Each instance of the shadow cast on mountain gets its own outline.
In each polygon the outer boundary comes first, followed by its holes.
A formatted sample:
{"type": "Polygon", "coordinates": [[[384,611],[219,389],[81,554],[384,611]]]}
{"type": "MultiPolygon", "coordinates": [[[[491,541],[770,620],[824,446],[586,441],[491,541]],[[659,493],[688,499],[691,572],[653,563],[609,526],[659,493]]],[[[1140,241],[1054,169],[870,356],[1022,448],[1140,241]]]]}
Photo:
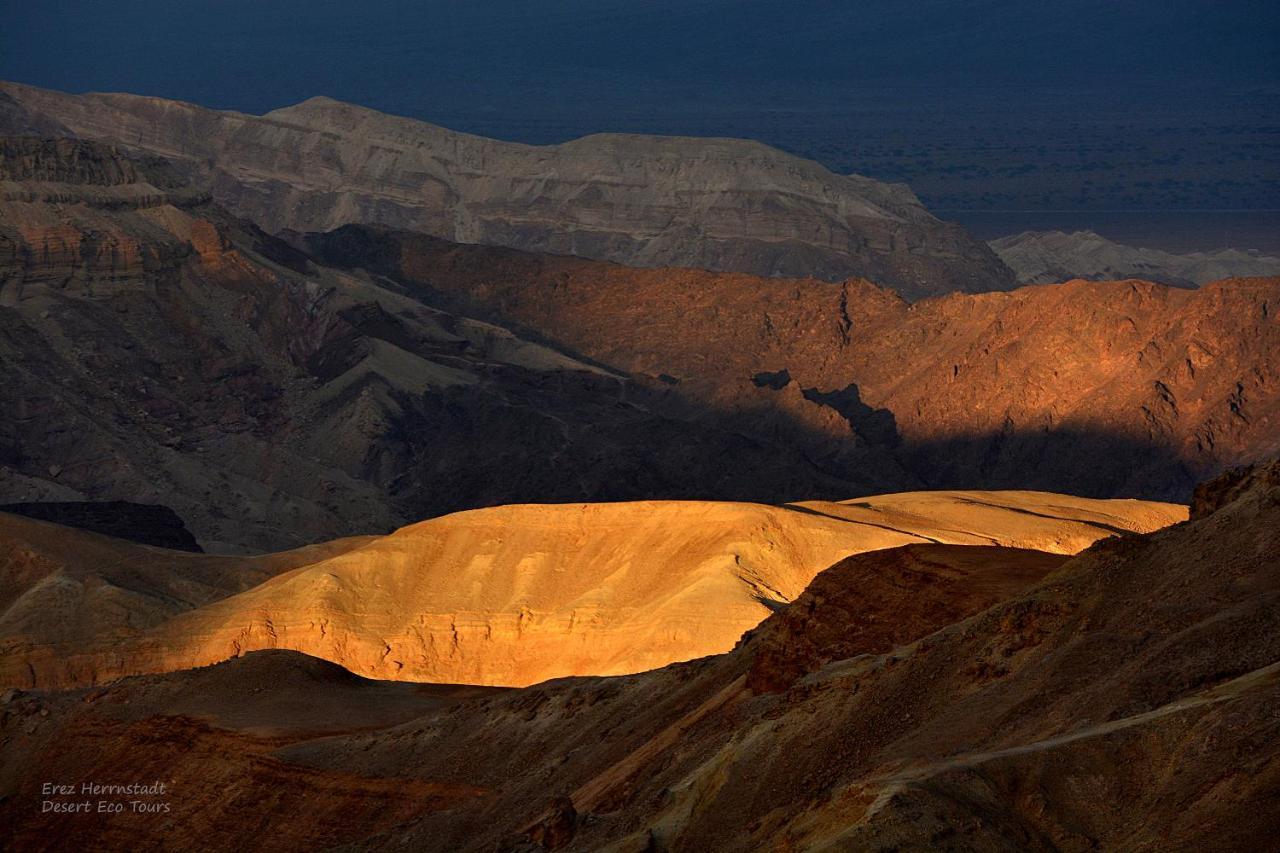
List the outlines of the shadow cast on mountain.
{"type": "MultiPolygon", "coordinates": [[[[1006,428],[996,431],[945,435],[924,440],[902,434],[896,412],[866,404],[856,382],[833,388],[789,387],[797,381],[784,365],[742,376],[743,392],[714,393],[717,402],[708,402],[707,385],[664,376],[646,377],[605,362],[524,321],[504,297],[441,284],[430,265],[443,252],[452,268],[475,274],[482,291],[495,276],[537,277],[547,259],[512,249],[471,249],[416,235],[349,226],[327,234],[294,235],[294,240],[322,262],[381,275],[397,290],[434,307],[495,323],[576,359],[631,378],[621,386],[626,405],[656,416],[637,433],[634,421],[613,436],[622,442],[611,451],[595,425],[579,436],[557,441],[556,470],[537,473],[546,460],[528,459],[523,473],[499,472],[499,478],[524,477],[519,487],[499,492],[532,500],[615,500],[639,498],[711,498],[776,502],[924,488],[1033,489],[1089,496],[1187,500],[1197,479],[1217,472],[1212,460],[1188,460],[1158,438],[1127,435],[1101,425],[1045,429],[1006,428]],[[832,411],[849,425],[846,434],[821,409],[832,411]],[[413,267],[414,245],[425,252],[413,267]]],[[[510,442],[522,444],[521,429],[507,429],[510,442]]],[[[553,275],[545,285],[559,292],[553,275]]],[[[464,425],[453,424],[453,439],[464,425]]]]}
{"type": "Polygon", "coordinates": [[[1095,498],[1135,498],[1187,502],[1197,481],[1219,472],[1205,462],[1183,458],[1174,448],[1157,441],[1121,434],[1103,427],[1041,430],[1004,430],[993,433],[962,434],[931,441],[906,441],[897,449],[897,458],[930,489],[1016,489],[1060,492],[1095,498]]]}

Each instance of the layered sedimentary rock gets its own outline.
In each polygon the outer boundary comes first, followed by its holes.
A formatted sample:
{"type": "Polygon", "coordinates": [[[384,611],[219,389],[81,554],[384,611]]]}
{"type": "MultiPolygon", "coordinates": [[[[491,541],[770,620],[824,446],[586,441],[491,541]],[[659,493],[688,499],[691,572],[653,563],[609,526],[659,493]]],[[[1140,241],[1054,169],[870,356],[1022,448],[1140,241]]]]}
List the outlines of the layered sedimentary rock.
{"type": "Polygon", "coordinates": [[[128,675],[200,667],[259,649],[289,649],[324,658],[364,676],[388,679],[518,686],[563,676],[631,673],[730,649],[744,631],[796,598],[817,573],[849,554],[913,543],[1008,546],[1066,554],[1118,532],[1150,531],[1187,517],[1183,506],[1129,501],[1100,501],[1029,492],[888,494],[845,503],[809,502],[779,506],[705,502],[658,502],[510,506],[460,513],[406,527],[389,536],[347,540],[262,558],[205,557],[150,550],[13,516],[0,516],[8,592],[0,625],[0,685],[47,688],[99,683],[128,675]]]}
{"type": "Polygon", "coordinates": [[[410,229],[461,242],[491,244],[616,261],[637,266],[688,266],[787,276],[808,275],[832,281],[862,275],[912,298],[955,290],[984,291],[1013,286],[1013,276],[988,247],[928,213],[908,188],[852,175],[835,175],[816,163],[743,140],[601,135],[552,146],[527,146],[481,138],[319,97],[260,117],[208,110],[185,103],[125,95],[69,95],[5,83],[0,92],[19,114],[0,113],[0,131],[19,132],[54,124],[82,137],[121,144],[181,161],[228,208],[269,230],[324,231],[352,222],[410,229]]]}
{"type": "Polygon", "coordinates": [[[1124,495],[1186,500],[1196,480],[1280,450],[1280,279],[1236,279],[1189,291],[1136,280],[1025,287],[1008,293],[954,294],[909,305],[889,292],[859,280],[833,286],[810,280],[777,280],[680,270],[650,271],[444,243],[424,236],[348,227],[304,241],[325,262],[379,272],[412,287],[424,299],[523,329],[619,370],[664,378],[672,394],[735,421],[756,436],[781,433],[827,467],[892,459],[919,482],[934,487],[1035,488],[1096,496],[1124,495]]]}
{"type": "Polygon", "coordinates": [[[1100,280],[1139,278],[1177,286],[1192,287],[1228,278],[1280,275],[1280,259],[1255,252],[1233,249],[1177,254],[1119,244],[1087,231],[1068,233],[1052,231],[1048,232],[1027,232],[991,241],[991,246],[1022,283],[1054,283],[1073,279],[1100,280]]]}

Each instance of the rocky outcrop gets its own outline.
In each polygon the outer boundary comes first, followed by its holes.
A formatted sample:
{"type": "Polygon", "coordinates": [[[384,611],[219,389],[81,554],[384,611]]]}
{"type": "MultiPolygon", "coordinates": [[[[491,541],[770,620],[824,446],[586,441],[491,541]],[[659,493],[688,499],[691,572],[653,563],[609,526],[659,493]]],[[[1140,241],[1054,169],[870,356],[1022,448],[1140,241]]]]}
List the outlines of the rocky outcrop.
{"type": "Polygon", "coordinates": [[[987,546],[914,545],[848,557],[818,575],[798,599],[743,640],[754,650],[745,685],[757,694],[781,692],[830,663],[867,654],[882,654],[990,607],[1021,592],[1064,563],[1067,557],[1039,551],[987,546]]]}
{"type": "Polygon", "coordinates": [[[1263,492],[1280,486],[1280,463],[1273,461],[1234,468],[1211,480],[1198,485],[1193,494],[1190,510],[1190,517],[1195,520],[1207,517],[1251,492],[1263,492]]]}
{"type": "Polygon", "coordinates": [[[184,103],[123,95],[67,95],[14,84],[2,84],[0,94],[23,108],[25,119],[4,121],[16,133],[38,121],[54,122],[76,134],[179,160],[199,176],[223,206],[269,230],[326,231],[352,222],[409,229],[460,242],[489,244],[615,261],[639,267],[688,266],[775,276],[807,276],[836,281],[856,276],[869,278],[912,298],[956,290],[983,291],[1012,287],[1014,277],[990,250],[956,226],[935,219],[905,186],[831,173],[820,165],[750,141],[616,135],[590,136],[560,145],[535,147],[480,138],[320,97],[258,117],[208,110],[184,103]]]}
{"type": "Polygon", "coordinates": [[[1069,233],[1054,232],[1027,232],[991,241],[990,246],[1014,272],[1019,282],[1028,284],[1061,282],[1073,279],[1104,280],[1138,278],[1176,286],[1193,287],[1224,279],[1280,275],[1280,259],[1255,252],[1234,249],[1178,254],[1123,245],[1086,231],[1069,233]]]}
{"type": "Polygon", "coordinates": [[[141,183],[138,171],[133,163],[109,146],[87,143],[72,139],[45,139],[30,137],[6,137],[0,150],[0,181],[69,184],[79,186],[115,187],[141,183]]]}
{"type": "MultiPolygon", "coordinates": [[[[975,492],[883,495],[846,503],[807,502],[779,507],[714,502],[653,502],[507,506],[461,513],[414,524],[385,537],[350,540],[259,558],[203,557],[153,551],[13,517],[0,522],[0,562],[27,568],[10,570],[10,601],[0,613],[0,686],[47,689],[101,683],[129,675],[202,667],[256,650],[287,649],[329,660],[365,677],[514,687],[566,676],[632,673],[731,649],[743,633],[796,598],[821,570],[850,554],[914,543],[996,544],[1072,554],[1118,531],[1148,531],[1185,519],[1185,507],[1129,501],[1092,501],[1048,494],[975,492]]],[[[934,590],[942,612],[953,614],[1003,587],[990,577],[973,597],[944,593],[951,581],[940,578],[934,590]]],[[[1028,572],[1010,576],[1025,581],[1057,563],[1049,558],[1027,562],[1028,572]]],[[[891,572],[867,580],[868,589],[894,585],[891,572]]],[[[955,566],[968,566],[981,557],[952,557],[955,566]]]]}
{"type": "Polygon", "coordinates": [[[164,166],[152,162],[150,171],[112,147],[71,139],[0,137],[0,305],[16,306],[28,286],[49,287],[91,297],[99,289],[127,289],[172,276],[191,249],[186,240],[152,226],[148,218],[164,208],[189,206],[200,201],[200,194],[169,184],[164,166]],[[78,222],[59,213],[64,204],[82,213],[78,222]]]}

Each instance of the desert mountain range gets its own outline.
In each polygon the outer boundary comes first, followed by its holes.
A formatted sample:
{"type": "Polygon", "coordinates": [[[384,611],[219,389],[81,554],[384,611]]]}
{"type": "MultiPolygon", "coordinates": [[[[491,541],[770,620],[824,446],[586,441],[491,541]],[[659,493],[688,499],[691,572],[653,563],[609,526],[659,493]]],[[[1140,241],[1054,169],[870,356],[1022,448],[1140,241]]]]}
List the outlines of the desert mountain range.
{"type": "Polygon", "coordinates": [[[1018,280],[1024,284],[1061,282],[1072,279],[1105,280],[1136,278],[1177,286],[1192,287],[1228,278],[1280,275],[1280,259],[1237,249],[1178,254],[1123,245],[1089,231],[1071,232],[1051,231],[1047,232],[1026,232],[990,242],[991,247],[1014,272],[1018,280]]]}
{"type": "MultiPolygon", "coordinates": [[[[75,838],[81,846],[283,850],[316,847],[493,851],[847,849],[1057,850],[1066,849],[1265,849],[1275,835],[1280,647],[1280,468],[1273,464],[1233,472],[1197,490],[1190,520],[1150,534],[1107,537],[1073,557],[992,545],[914,544],[846,556],[725,653],[630,676],[563,679],[518,690],[380,683],[287,651],[258,652],[209,668],[125,679],[100,688],[4,694],[0,772],[0,810],[20,847],[75,838]],[[174,789],[170,814],[49,815],[26,793],[49,776],[116,783],[155,779],[174,789]]],[[[82,556],[112,541],[24,520],[19,523],[82,556]]]]}
{"type": "Polygon", "coordinates": [[[329,234],[290,235],[291,245],[224,211],[173,162],[84,141],[16,137],[0,143],[0,365],[9,417],[0,423],[0,502],[124,500],[171,506],[206,550],[256,552],[393,529],[441,513],[506,503],[690,498],[776,502],[930,488],[1035,489],[1088,496],[1186,500],[1196,479],[1277,450],[1278,279],[1233,279],[1190,292],[1139,281],[1085,282],[908,302],[862,279],[835,283],[683,269],[659,270],[447,242],[426,236],[350,225],[329,234]]]}
{"type": "Polygon", "coordinates": [[[124,94],[72,95],[0,83],[0,817],[15,849],[585,851],[1266,849],[1280,831],[1280,277],[1240,276],[1236,258],[1154,258],[1080,236],[1022,236],[992,249],[929,214],[908,189],[831,171],[755,142],[607,135],[536,147],[486,140],[319,97],[260,117],[124,94]],[[69,813],[50,782],[161,785],[142,811],[69,813]]]}
{"type": "Polygon", "coordinates": [[[120,94],[71,95],[0,82],[0,133],[79,136],[170,158],[227,209],[268,230],[327,231],[352,222],[411,230],[451,240],[594,258],[647,267],[686,266],[777,276],[807,275],[834,281],[856,276],[872,279],[913,298],[955,290],[980,291],[1012,287],[1014,277],[987,246],[930,214],[906,186],[886,184],[855,175],[836,175],[818,164],[752,141],[600,134],[553,146],[528,146],[472,136],[320,97],[260,116],[210,110],[185,103],[120,94]]]}

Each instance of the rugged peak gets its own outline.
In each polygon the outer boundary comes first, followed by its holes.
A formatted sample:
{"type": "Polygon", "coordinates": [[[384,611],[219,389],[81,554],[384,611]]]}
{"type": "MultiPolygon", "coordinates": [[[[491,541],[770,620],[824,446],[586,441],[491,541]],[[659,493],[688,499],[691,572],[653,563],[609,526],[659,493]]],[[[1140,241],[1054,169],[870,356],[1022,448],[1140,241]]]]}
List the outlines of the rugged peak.
{"type": "MultiPolygon", "coordinates": [[[[1249,495],[1273,491],[1280,487],[1280,458],[1232,469],[1209,481],[1202,483],[1195,488],[1191,504],[1191,519],[1195,520],[1206,517],[1231,504],[1249,495]]],[[[1280,493],[1275,497],[1280,500],[1280,493]]]]}
{"type": "Polygon", "coordinates": [[[266,113],[264,117],[268,118],[292,120],[307,118],[322,122],[326,119],[335,120],[345,116],[357,115],[364,117],[378,117],[390,122],[402,120],[359,105],[318,94],[295,104],[279,108],[266,113]]]}

